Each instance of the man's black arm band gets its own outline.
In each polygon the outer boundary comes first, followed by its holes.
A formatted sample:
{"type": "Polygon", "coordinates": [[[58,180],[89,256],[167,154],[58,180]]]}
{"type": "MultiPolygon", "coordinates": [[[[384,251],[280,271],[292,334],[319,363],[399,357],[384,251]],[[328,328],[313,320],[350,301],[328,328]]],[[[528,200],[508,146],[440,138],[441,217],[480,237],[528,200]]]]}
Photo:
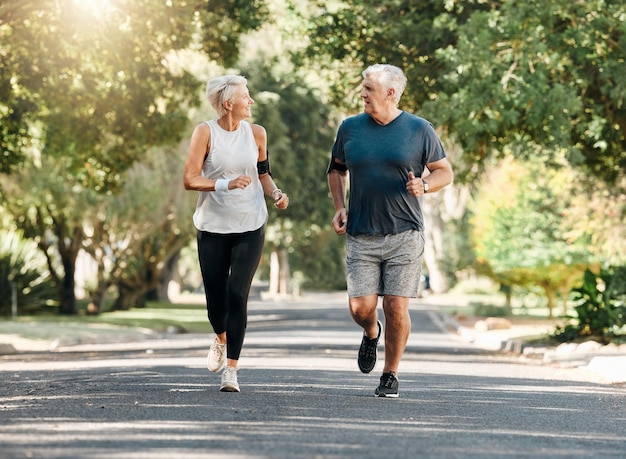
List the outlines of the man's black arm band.
{"type": "Polygon", "coordinates": [[[345,164],[339,163],[334,160],[334,158],[331,158],[327,171],[327,175],[332,169],[336,170],[340,172],[345,172],[347,171],[347,167],[345,164]]]}

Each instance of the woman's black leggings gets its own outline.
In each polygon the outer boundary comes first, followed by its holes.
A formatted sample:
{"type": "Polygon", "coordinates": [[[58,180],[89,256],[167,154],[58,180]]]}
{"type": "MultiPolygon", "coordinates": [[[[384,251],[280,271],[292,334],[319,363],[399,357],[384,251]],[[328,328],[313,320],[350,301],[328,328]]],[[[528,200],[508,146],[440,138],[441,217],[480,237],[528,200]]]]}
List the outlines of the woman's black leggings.
{"type": "Polygon", "coordinates": [[[247,304],[251,284],[261,258],[265,234],[265,225],[257,230],[249,232],[233,234],[221,234],[198,231],[197,236],[199,260],[206,297],[208,318],[216,334],[220,334],[226,331],[227,339],[227,358],[238,360],[242,349],[247,323],[247,304]]]}

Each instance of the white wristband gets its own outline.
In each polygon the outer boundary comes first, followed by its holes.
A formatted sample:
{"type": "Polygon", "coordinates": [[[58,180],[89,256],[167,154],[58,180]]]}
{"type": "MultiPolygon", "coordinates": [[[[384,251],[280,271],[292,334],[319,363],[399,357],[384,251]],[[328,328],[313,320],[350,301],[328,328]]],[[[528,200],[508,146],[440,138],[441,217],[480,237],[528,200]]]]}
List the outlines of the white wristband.
{"type": "Polygon", "coordinates": [[[225,179],[219,179],[215,181],[215,191],[228,191],[229,180],[225,179]]]}

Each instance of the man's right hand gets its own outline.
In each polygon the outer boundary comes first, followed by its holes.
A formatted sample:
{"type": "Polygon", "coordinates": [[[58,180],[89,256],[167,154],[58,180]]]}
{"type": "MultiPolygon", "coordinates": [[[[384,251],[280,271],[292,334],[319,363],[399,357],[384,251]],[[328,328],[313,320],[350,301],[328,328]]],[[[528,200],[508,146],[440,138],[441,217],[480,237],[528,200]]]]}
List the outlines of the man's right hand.
{"type": "Polygon", "coordinates": [[[337,211],[332,221],[332,225],[337,235],[342,235],[346,233],[347,221],[347,213],[345,207],[337,211]]]}

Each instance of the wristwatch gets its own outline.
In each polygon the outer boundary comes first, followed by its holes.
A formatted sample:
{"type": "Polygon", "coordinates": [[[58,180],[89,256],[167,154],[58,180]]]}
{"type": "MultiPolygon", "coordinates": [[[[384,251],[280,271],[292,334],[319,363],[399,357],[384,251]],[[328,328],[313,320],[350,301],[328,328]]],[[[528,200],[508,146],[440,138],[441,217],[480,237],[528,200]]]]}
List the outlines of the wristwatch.
{"type": "Polygon", "coordinates": [[[424,191],[424,193],[427,193],[429,191],[429,187],[428,183],[424,180],[422,179],[424,191]]]}

